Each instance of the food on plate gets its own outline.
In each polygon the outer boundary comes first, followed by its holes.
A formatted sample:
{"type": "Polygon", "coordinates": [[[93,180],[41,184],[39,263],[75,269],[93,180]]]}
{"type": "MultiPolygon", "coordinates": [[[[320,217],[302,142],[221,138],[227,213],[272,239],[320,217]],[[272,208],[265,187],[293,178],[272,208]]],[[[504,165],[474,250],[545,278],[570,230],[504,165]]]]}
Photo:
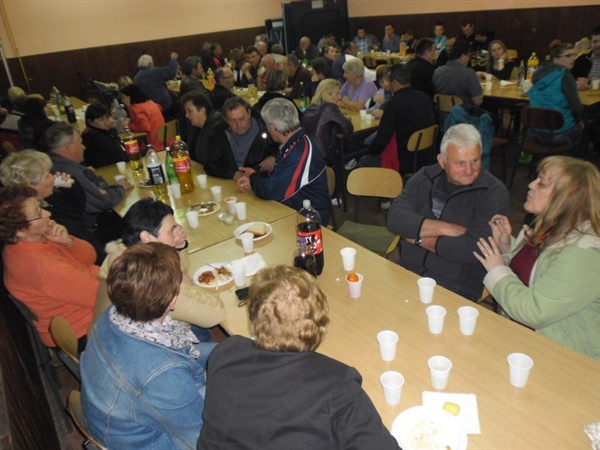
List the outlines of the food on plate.
{"type": "Polygon", "coordinates": [[[347,281],[352,282],[358,282],[359,280],[359,278],[357,274],[353,272],[347,275],[347,281]]]}
{"type": "Polygon", "coordinates": [[[214,284],[215,280],[215,274],[211,271],[205,271],[200,274],[198,278],[198,282],[202,284],[214,284]]]}
{"type": "Polygon", "coordinates": [[[440,425],[430,420],[423,419],[417,422],[411,430],[407,432],[403,440],[403,448],[406,450],[416,449],[423,450],[451,450],[451,446],[447,445],[445,441],[444,430],[440,425]]]}
{"type": "Polygon", "coordinates": [[[220,275],[228,277],[233,275],[232,274],[225,266],[220,266],[222,267],[217,268],[217,273],[220,275]]]}
{"type": "Polygon", "coordinates": [[[458,416],[460,412],[460,407],[458,404],[451,402],[445,402],[443,406],[443,409],[448,412],[455,416],[458,416]]]}
{"type": "Polygon", "coordinates": [[[203,202],[192,205],[189,209],[191,210],[195,210],[199,212],[199,214],[204,215],[208,214],[214,211],[218,208],[218,206],[215,202],[211,201],[207,201],[209,202],[203,202]]]}
{"type": "Polygon", "coordinates": [[[248,232],[253,234],[255,239],[263,236],[267,234],[268,230],[265,224],[263,223],[254,223],[247,228],[246,228],[245,232],[248,232]]]}

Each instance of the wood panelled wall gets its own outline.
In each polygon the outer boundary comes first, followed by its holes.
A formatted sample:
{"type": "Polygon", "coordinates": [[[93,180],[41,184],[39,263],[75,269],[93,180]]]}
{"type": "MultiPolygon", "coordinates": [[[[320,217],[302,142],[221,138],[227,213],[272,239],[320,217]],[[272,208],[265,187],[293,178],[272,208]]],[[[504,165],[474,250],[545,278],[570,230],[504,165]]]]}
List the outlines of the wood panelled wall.
{"type": "MultiPolygon", "coordinates": [[[[441,20],[445,23],[447,32],[460,32],[463,19],[471,18],[478,28],[493,29],[498,39],[502,39],[509,48],[518,50],[520,58],[526,59],[533,50],[543,57],[547,54],[549,42],[556,38],[573,43],[584,36],[588,36],[593,27],[600,25],[600,6],[582,6],[577,7],[522,9],[457,13],[439,13],[349,18],[351,34],[359,23],[367,27],[368,31],[381,39],[385,23],[392,22],[399,34],[405,27],[413,27],[416,37],[431,36],[436,21],[441,20]]],[[[133,75],[138,57],[145,52],[153,56],[157,65],[166,65],[172,49],[180,54],[180,64],[189,55],[199,54],[204,41],[215,41],[222,45],[226,53],[232,48],[251,44],[257,34],[264,32],[262,27],[134,43],[31,56],[22,59],[30,80],[31,91],[47,95],[54,84],[66,93],[81,97],[88,88],[77,77],[77,71],[102,81],[114,81],[121,75],[133,75]]],[[[9,64],[15,83],[25,88],[25,82],[17,59],[10,59],[9,64]]],[[[4,72],[0,71],[0,96],[6,92],[8,81],[4,72]]]]}

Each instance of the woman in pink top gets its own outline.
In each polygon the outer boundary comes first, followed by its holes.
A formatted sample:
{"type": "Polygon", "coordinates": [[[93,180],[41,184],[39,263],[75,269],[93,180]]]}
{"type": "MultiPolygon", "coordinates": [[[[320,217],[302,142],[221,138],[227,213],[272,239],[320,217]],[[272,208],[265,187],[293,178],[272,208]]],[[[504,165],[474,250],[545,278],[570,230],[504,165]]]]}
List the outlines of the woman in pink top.
{"type": "Polygon", "coordinates": [[[131,120],[129,127],[131,131],[140,132],[144,132],[148,134],[148,141],[156,151],[165,149],[162,142],[157,135],[158,128],[165,123],[161,108],[158,104],[149,99],[137,85],[133,84],[121,88],[121,92],[120,90],[123,103],[128,109],[131,120]]]}

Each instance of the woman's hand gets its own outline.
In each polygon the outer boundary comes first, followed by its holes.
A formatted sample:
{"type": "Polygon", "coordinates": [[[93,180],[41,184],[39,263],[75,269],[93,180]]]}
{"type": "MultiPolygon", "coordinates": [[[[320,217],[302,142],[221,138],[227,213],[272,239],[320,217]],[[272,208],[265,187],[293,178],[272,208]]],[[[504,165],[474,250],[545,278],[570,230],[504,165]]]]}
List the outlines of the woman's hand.
{"type": "Polygon", "coordinates": [[[73,240],[64,226],[59,224],[52,220],[50,220],[49,223],[50,230],[44,234],[45,238],[53,242],[69,247],[73,245],[73,240]]]}
{"type": "Polygon", "coordinates": [[[380,104],[384,102],[384,100],[385,100],[383,95],[381,94],[375,94],[373,98],[374,102],[380,104]]]}
{"type": "Polygon", "coordinates": [[[187,236],[185,229],[180,225],[178,225],[173,231],[174,246],[177,250],[183,247],[185,243],[187,236]]]}
{"type": "Polygon", "coordinates": [[[508,253],[511,247],[511,242],[512,228],[510,223],[507,217],[502,215],[497,214],[493,216],[489,223],[492,231],[492,235],[494,240],[500,249],[503,254],[508,253]]]}
{"type": "Polygon", "coordinates": [[[480,238],[477,244],[480,251],[482,255],[476,252],[472,252],[477,260],[478,259],[488,272],[492,270],[494,267],[501,266],[505,265],[503,256],[501,252],[496,243],[492,237],[488,237],[487,242],[484,238],[480,238]]]}

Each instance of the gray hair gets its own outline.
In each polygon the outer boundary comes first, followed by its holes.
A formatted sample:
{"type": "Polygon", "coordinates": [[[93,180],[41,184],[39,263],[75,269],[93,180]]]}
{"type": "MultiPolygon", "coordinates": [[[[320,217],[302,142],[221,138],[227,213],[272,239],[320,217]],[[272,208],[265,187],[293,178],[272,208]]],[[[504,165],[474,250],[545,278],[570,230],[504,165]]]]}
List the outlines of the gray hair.
{"type": "Polygon", "coordinates": [[[79,132],[69,125],[65,123],[61,122],[57,122],[50,126],[46,132],[45,136],[49,151],[53,151],[64,147],[68,141],[72,141],[79,132]]]}
{"type": "Polygon", "coordinates": [[[143,67],[148,67],[152,65],[153,65],[153,60],[152,56],[145,54],[138,59],[138,67],[142,68],[143,67]]]}
{"type": "Polygon", "coordinates": [[[348,60],[343,64],[343,68],[344,72],[348,72],[355,75],[360,77],[364,76],[365,69],[364,64],[362,60],[358,58],[353,58],[348,60]]]}
{"type": "Polygon", "coordinates": [[[52,164],[50,157],[46,154],[35,150],[22,150],[24,151],[10,153],[0,164],[0,181],[5,187],[17,185],[37,185],[45,174],[50,171],[52,164]]]}
{"type": "Polygon", "coordinates": [[[267,102],[263,107],[261,111],[261,116],[266,124],[274,126],[277,131],[283,135],[287,135],[290,133],[295,131],[300,128],[300,123],[296,106],[289,99],[276,98],[267,102]]]}
{"type": "Polygon", "coordinates": [[[447,148],[450,143],[460,147],[469,144],[476,144],[482,150],[482,145],[481,136],[478,130],[472,124],[457,124],[448,129],[444,135],[440,147],[440,152],[445,161],[447,158],[447,148]]]}

